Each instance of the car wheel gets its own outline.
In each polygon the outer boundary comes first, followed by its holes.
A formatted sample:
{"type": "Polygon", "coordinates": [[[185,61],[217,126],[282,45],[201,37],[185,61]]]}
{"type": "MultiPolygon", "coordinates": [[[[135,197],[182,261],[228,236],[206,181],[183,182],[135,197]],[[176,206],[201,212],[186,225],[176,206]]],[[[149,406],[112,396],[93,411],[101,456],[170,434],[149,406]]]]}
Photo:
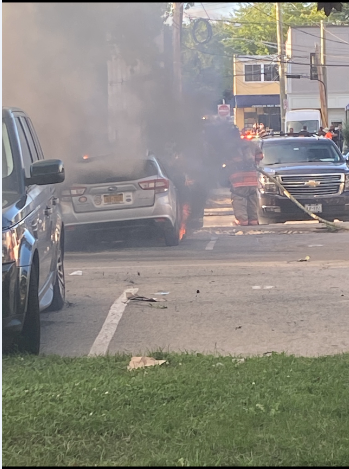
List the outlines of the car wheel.
{"type": "Polygon", "coordinates": [[[169,229],[165,229],[164,233],[164,237],[166,246],[176,246],[178,245],[180,240],[179,237],[179,228],[178,217],[177,219],[174,226],[173,227],[169,229]]]}
{"type": "Polygon", "coordinates": [[[19,351],[31,354],[38,355],[40,350],[40,316],[38,292],[38,274],[34,264],[30,272],[29,290],[27,310],[22,331],[17,343],[19,351]]]}
{"type": "Polygon", "coordinates": [[[59,250],[57,254],[56,278],[53,290],[53,299],[51,304],[48,309],[51,311],[57,311],[62,309],[64,305],[65,301],[65,285],[64,262],[64,248],[61,241],[59,244],[59,250]]]}

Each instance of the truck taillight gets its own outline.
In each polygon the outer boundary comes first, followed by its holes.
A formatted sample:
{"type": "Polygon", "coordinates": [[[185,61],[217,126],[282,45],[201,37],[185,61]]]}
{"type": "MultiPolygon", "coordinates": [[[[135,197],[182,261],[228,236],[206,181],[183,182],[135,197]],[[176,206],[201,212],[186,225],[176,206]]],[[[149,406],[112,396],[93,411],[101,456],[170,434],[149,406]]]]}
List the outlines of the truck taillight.
{"type": "Polygon", "coordinates": [[[72,196],[80,196],[84,194],[86,189],[85,187],[72,187],[70,190],[71,197],[72,196]]]}
{"type": "Polygon", "coordinates": [[[169,180],[164,178],[159,179],[149,180],[138,182],[139,186],[144,190],[154,190],[155,192],[156,193],[167,192],[169,188],[169,180]]]}

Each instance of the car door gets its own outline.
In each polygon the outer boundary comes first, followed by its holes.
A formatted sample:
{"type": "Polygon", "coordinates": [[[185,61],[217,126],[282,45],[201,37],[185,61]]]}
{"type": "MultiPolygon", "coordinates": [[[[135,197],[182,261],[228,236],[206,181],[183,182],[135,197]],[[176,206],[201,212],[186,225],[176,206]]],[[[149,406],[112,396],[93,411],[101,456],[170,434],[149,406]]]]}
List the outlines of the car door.
{"type": "MultiPolygon", "coordinates": [[[[59,202],[57,186],[53,184],[47,186],[49,197],[47,207],[50,212],[50,221],[51,219],[50,229],[49,244],[51,264],[51,273],[54,273],[57,265],[58,245],[61,239],[62,218],[59,206],[59,202]]],[[[44,159],[43,151],[33,125],[29,117],[27,116],[23,119],[27,125],[28,131],[33,141],[39,161],[44,159]]]]}
{"type": "MultiPolygon", "coordinates": [[[[39,259],[39,300],[44,295],[49,285],[50,275],[50,243],[49,239],[50,227],[50,214],[47,210],[50,196],[49,186],[27,185],[27,194],[32,200],[34,209],[32,214],[31,229],[32,234],[37,240],[39,259]]],[[[19,137],[24,168],[26,178],[30,178],[30,165],[38,158],[33,149],[33,142],[29,139],[27,139],[20,114],[16,114],[15,121],[19,137]]]]}

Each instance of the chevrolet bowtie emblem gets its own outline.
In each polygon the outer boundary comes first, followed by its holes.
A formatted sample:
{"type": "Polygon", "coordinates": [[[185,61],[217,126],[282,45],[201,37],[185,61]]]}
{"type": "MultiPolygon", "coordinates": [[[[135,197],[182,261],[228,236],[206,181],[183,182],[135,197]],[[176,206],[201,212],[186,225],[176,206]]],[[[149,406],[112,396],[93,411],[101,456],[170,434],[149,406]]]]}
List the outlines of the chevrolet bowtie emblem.
{"type": "Polygon", "coordinates": [[[321,182],[313,180],[309,180],[309,181],[304,183],[304,185],[310,187],[314,188],[319,186],[321,182]]]}

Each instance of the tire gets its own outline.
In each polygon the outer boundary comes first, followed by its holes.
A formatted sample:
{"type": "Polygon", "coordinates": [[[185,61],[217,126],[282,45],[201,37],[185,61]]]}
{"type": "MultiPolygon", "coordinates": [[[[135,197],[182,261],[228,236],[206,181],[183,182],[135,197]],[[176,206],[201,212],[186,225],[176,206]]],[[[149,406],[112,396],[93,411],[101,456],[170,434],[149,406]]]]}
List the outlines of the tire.
{"type": "Polygon", "coordinates": [[[178,224],[176,221],[176,225],[172,228],[168,230],[165,230],[164,235],[165,242],[166,246],[177,246],[179,243],[179,229],[178,224]]]}
{"type": "Polygon", "coordinates": [[[62,309],[65,303],[65,285],[64,262],[64,249],[62,239],[59,245],[59,250],[57,254],[56,278],[53,290],[53,299],[51,304],[48,310],[51,311],[58,311],[62,309]]]}
{"type": "Polygon", "coordinates": [[[40,350],[40,335],[41,330],[40,321],[40,314],[38,292],[38,273],[35,265],[33,265],[30,274],[28,304],[22,331],[17,342],[18,350],[25,353],[36,355],[38,355],[40,350]]]}

